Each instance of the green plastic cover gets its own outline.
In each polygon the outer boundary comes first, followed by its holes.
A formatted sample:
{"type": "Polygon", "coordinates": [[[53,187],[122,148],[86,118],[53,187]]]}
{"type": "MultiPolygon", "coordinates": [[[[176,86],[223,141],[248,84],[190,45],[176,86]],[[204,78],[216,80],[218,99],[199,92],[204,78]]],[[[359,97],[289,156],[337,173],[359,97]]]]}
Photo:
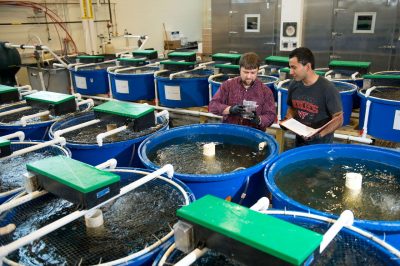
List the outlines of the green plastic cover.
{"type": "Polygon", "coordinates": [[[168,54],[168,57],[172,56],[177,57],[186,57],[196,55],[196,53],[194,52],[172,52],[168,54]]]}
{"type": "Polygon", "coordinates": [[[98,189],[114,183],[120,181],[120,176],[113,173],[100,170],[92,166],[76,160],[60,155],[58,156],[51,157],[27,164],[27,169],[31,171],[47,177],[81,192],[86,193],[94,191],[98,189]]]}
{"type": "Polygon", "coordinates": [[[18,91],[18,89],[17,88],[4,85],[0,85],[0,94],[13,91],[18,91]]]}
{"type": "Polygon", "coordinates": [[[274,62],[279,63],[285,63],[289,64],[289,57],[281,56],[269,56],[265,58],[265,62],[270,63],[268,64],[273,64],[274,62]]]}
{"type": "Polygon", "coordinates": [[[75,96],[71,95],[53,92],[45,91],[41,91],[25,96],[25,99],[35,101],[49,103],[57,105],[58,104],[68,101],[72,99],[75,99],[75,96]]]}
{"type": "Polygon", "coordinates": [[[329,67],[347,67],[360,68],[364,68],[366,69],[370,67],[371,63],[371,62],[353,61],[345,61],[333,60],[329,63],[329,67]]]}
{"type": "Polygon", "coordinates": [[[217,64],[213,67],[218,68],[233,69],[240,69],[240,66],[239,65],[225,64],[217,64]]]}
{"type": "Polygon", "coordinates": [[[279,71],[285,73],[290,73],[290,69],[287,67],[283,67],[285,68],[280,68],[279,71]]]}
{"type": "Polygon", "coordinates": [[[149,113],[154,111],[154,107],[153,107],[146,105],[126,102],[114,101],[109,101],[105,103],[104,103],[93,108],[95,112],[101,112],[115,115],[127,117],[136,119],[141,117],[149,113]]]}
{"type": "Polygon", "coordinates": [[[155,50],[136,50],[131,53],[134,55],[146,55],[157,54],[157,51],[155,50]]]}
{"type": "Polygon", "coordinates": [[[195,65],[197,63],[193,62],[185,62],[181,61],[183,62],[175,61],[161,61],[160,64],[165,65],[187,65],[187,66],[191,65],[195,65]]]}
{"type": "Polygon", "coordinates": [[[177,216],[188,221],[214,231],[218,233],[236,240],[249,246],[293,264],[299,265],[305,261],[319,246],[322,240],[322,235],[304,228],[271,216],[259,213],[242,206],[215,197],[208,195],[188,205],[181,208],[177,211],[177,216]]]}
{"type": "Polygon", "coordinates": [[[141,62],[145,62],[145,60],[140,58],[118,58],[117,61],[132,62],[138,63],[141,62]]]}
{"type": "Polygon", "coordinates": [[[390,79],[394,80],[392,79],[398,79],[396,80],[400,79],[400,75],[378,75],[380,74],[375,75],[367,74],[369,75],[364,75],[363,78],[366,79],[390,79]]]}
{"type": "Polygon", "coordinates": [[[212,57],[213,60],[218,59],[240,59],[241,55],[241,54],[222,53],[215,53],[217,54],[213,54],[212,57]]]}
{"type": "Polygon", "coordinates": [[[0,138],[0,147],[9,146],[11,144],[10,140],[2,138],[0,138]]]}
{"type": "Polygon", "coordinates": [[[104,56],[98,55],[80,55],[76,57],[79,59],[92,59],[99,58],[104,59],[104,56]]]}

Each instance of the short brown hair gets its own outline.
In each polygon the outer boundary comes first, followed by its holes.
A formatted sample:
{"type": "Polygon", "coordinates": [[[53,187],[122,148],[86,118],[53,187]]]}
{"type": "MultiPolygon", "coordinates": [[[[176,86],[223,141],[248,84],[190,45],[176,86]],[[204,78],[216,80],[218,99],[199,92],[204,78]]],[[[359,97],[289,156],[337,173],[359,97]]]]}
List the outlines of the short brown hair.
{"type": "Polygon", "coordinates": [[[239,62],[240,67],[242,67],[246,69],[257,69],[260,67],[261,63],[261,61],[259,57],[256,53],[252,52],[248,52],[248,53],[243,54],[240,59],[239,62]]]}

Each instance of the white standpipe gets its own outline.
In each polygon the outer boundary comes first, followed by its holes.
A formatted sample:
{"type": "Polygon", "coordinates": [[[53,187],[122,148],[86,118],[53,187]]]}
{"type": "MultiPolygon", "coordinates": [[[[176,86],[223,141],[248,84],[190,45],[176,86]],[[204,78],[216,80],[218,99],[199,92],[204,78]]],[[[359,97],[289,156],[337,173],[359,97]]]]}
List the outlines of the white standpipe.
{"type": "Polygon", "coordinates": [[[10,155],[2,158],[0,158],[0,161],[8,159],[13,158],[20,155],[47,147],[53,145],[59,144],[62,146],[63,146],[67,143],[66,142],[65,138],[61,137],[60,137],[52,140],[40,143],[37,144],[26,148],[15,151],[10,155]]]}
{"type": "Polygon", "coordinates": [[[320,245],[320,249],[319,252],[322,253],[328,245],[344,226],[350,226],[352,225],[354,221],[354,217],[353,213],[349,210],[344,210],[341,214],[338,219],[328,230],[323,236],[323,239],[320,245]]]}
{"type": "Polygon", "coordinates": [[[92,125],[102,122],[101,121],[100,119],[94,119],[74,126],[59,130],[58,129],[55,133],[54,131],[54,136],[55,138],[60,137],[64,134],[67,133],[92,125]]]}
{"type": "Polygon", "coordinates": [[[96,137],[96,140],[99,147],[103,146],[103,139],[109,136],[114,135],[127,129],[129,127],[125,126],[121,126],[123,127],[116,128],[112,130],[98,134],[96,137]]]}
{"type": "Polygon", "coordinates": [[[40,112],[35,114],[24,116],[21,117],[20,121],[23,127],[25,127],[27,125],[27,121],[38,117],[46,116],[50,115],[50,111],[47,110],[47,111],[40,112]]]}
{"type": "Polygon", "coordinates": [[[138,180],[129,184],[121,189],[119,194],[105,201],[100,204],[89,210],[79,210],[72,213],[68,215],[33,232],[6,245],[3,245],[0,251],[0,265],[2,262],[4,257],[23,246],[27,245],[33,241],[42,237],[75,220],[94,210],[99,208],[109,203],[138,187],[144,184],[165,173],[167,173],[168,177],[172,178],[174,173],[173,166],[168,164],[154,172],[149,174],[138,180]]]}
{"type": "Polygon", "coordinates": [[[96,228],[101,226],[104,224],[104,220],[102,210],[100,209],[96,209],[92,211],[87,213],[84,215],[85,219],[85,223],[86,227],[91,228],[96,228]]]}
{"type": "Polygon", "coordinates": [[[205,247],[202,249],[195,249],[179,261],[173,265],[177,266],[188,266],[192,264],[198,259],[204,255],[209,249],[205,247]]]}
{"type": "Polygon", "coordinates": [[[260,142],[258,145],[258,150],[260,151],[264,150],[267,145],[267,143],[265,140],[264,142],[260,142]]]}
{"type": "Polygon", "coordinates": [[[267,197],[263,197],[259,199],[254,205],[250,207],[251,210],[258,211],[264,211],[268,209],[270,202],[268,198],[267,197]]]}
{"type": "Polygon", "coordinates": [[[11,139],[15,138],[19,138],[19,141],[22,142],[25,138],[25,133],[22,131],[18,131],[16,132],[11,134],[0,136],[1,138],[10,140],[11,139]]]}
{"type": "Polygon", "coordinates": [[[203,155],[207,156],[208,157],[214,157],[215,155],[215,143],[211,142],[212,143],[207,143],[203,145],[203,155]]]}
{"type": "Polygon", "coordinates": [[[349,189],[356,192],[356,191],[360,191],[362,187],[362,176],[360,173],[356,173],[350,172],[351,173],[346,173],[345,178],[345,187],[349,189]]]}
{"type": "Polygon", "coordinates": [[[367,98],[369,98],[371,92],[377,88],[374,86],[373,86],[366,91],[365,96],[367,101],[366,102],[366,106],[364,118],[363,130],[362,137],[365,138],[367,138],[366,137],[368,130],[369,110],[370,112],[371,101],[367,98]]]}
{"type": "Polygon", "coordinates": [[[33,107],[27,106],[19,108],[17,108],[12,110],[1,112],[0,113],[0,117],[21,112],[28,110],[29,110],[33,107]]]}
{"type": "Polygon", "coordinates": [[[96,168],[103,170],[103,169],[107,168],[111,169],[115,169],[117,165],[117,160],[113,158],[108,160],[107,161],[96,166],[96,168]]]}

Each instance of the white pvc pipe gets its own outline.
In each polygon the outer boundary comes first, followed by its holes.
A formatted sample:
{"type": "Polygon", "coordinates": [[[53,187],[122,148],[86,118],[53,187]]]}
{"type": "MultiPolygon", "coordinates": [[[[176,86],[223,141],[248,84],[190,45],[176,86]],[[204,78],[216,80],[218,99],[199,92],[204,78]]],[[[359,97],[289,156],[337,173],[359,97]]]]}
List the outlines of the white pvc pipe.
{"type": "Polygon", "coordinates": [[[20,188],[16,188],[8,191],[2,192],[0,193],[0,197],[6,197],[23,191],[23,187],[18,187],[20,188]]]}
{"type": "Polygon", "coordinates": [[[127,129],[129,127],[125,126],[121,126],[123,127],[116,128],[112,130],[106,132],[100,133],[96,136],[96,140],[99,147],[103,146],[103,139],[109,136],[114,135],[127,129]]]}
{"type": "Polygon", "coordinates": [[[367,98],[369,98],[371,92],[377,88],[374,86],[366,90],[365,96],[367,100],[366,102],[366,106],[364,118],[363,130],[362,137],[365,138],[367,138],[366,137],[368,130],[369,110],[370,112],[371,101],[367,98]]]}
{"type": "Polygon", "coordinates": [[[199,66],[207,66],[207,65],[215,63],[215,61],[208,61],[210,62],[200,63],[199,66]]]}
{"type": "Polygon", "coordinates": [[[80,101],[77,103],[77,105],[78,107],[84,104],[88,104],[89,108],[94,106],[94,102],[93,99],[88,99],[80,101]]]}
{"type": "Polygon", "coordinates": [[[280,121],[281,121],[282,117],[281,116],[282,100],[282,93],[279,89],[279,88],[278,86],[277,99],[277,120],[280,121]]]}
{"type": "Polygon", "coordinates": [[[46,87],[44,81],[43,72],[40,70],[38,73],[41,86],[42,90],[42,91],[46,91],[46,87]]]}
{"type": "Polygon", "coordinates": [[[169,79],[172,80],[175,76],[186,73],[197,70],[202,69],[206,68],[204,67],[206,66],[201,66],[194,68],[195,69],[181,71],[173,73],[169,75],[169,79]]]}
{"type": "Polygon", "coordinates": [[[69,127],[64,129],[58,130],[55,132],[54,133],[54,138],[57,138],[66,133],[92,125],[96,124],[102,121],[99,119],[95,119],[73,126],[69,127]]]}
{"type": "Polygon", "coordinates": [[[82,99],[82,95],[79,93],[75,93],[73,94],[78,101],[80,101],[82,99]]]}
{"type": "Polygon", "coordinates": [[[59,138],[55,138],[52,140],[40,143],[37,144],[26,148],[15,151],[10,155],[2,158],[0,158],[0,162],[1,160],[5,160],[11,158],[37,150],[41,149],[42,148],[57,144],[59,144],[62,146],[63,146],[67,143],[66,142],[65,138],[61,137],[57,137],[59,138]]]}
{"type": "Polygon", "coordinates": [[[112,60],[108,60],[103,62],[93,63],[83,64],[75,65],[74,67],[75,71],[78,71],[79,68],[93,66],[104,64],[115,62],[118,60],[114,59],[112,60]]]}
{"type": "Polygon", "coordinates": [[[156,124],[157,122],[157,118],[160,117],[164,116],[166,120],[169,120],[169,114],[168,110],[164,110],[160,112],[158,112],[155,114],[156,124]]]}
{"type": "Polygon", "coordinates": [[[330,70],[326,72],[324,76],[326,79],[333,71],[334,70],[330,70]]]}
{"type": "Polygon", "coordinates": [[[349,210],[344,210],[340,215],[338,219],[328,230],[323,236],[323,239],[321,243],[320,242],[320,247],[319,252],[322,253],[328,245],[344,226],[350,226],[352,225],[354,221],[354,217],[353,213],[349,210]]]}
{"type": "Polygon", "coordinates": [[[173,265],[177,266],[188,266],[192,264],[198,259],[204,255],[209,249],[205,247],[202,249],[195,249],[179,261],[173,265]]]}
{"type": "Polygon", "coordinates": [[[170,254],[175,250],[175,246],[176,246],[174,242],[165,252],[159,262],[157,266],[164,266],[165,263],[170,254]]]}
{"type": "Polygon", "coordinates": [[[25,92],[20,92],[20,95],[23,96],[24,96],[38,92],[37,90],[29,90],[25,92]]]}
{"type": "Polygon", "coordinates": [[[14,109],[8,111],[0,112],[0,117],[8,115],[17,113],[22,112],[28,110],[29,110],[33,107],[27,106],[23,107],[22,107],[14,109]]]}
{"type": "Polygon", "coordinates": [[[348,135],[341,134],[337,133],[334,133],[334,138],[345,140],[354,141],[361,143],[370,144],[374,141],[373,140],[369,138],[365,137],[359,137],[348,135]]]}
{"type": "Polygon", "coordinates": [[[11,139],[16,138],[18,137],[20,142],[24,140],[25,138],[25,133],[22,131],[18,131],[16,132],[11,134],[0,136],[1,138],[10,140],[11,139]]]}
{"type": "Polygon", "coordinates": [[[360,72],[356,72],[351,75],[352,80],[356,80],[356,77],[359,73],[360,72]]]}
{"type": "Polygon", "coordinates": [[[23,127],[25,127],[27,125],[27,121],[31,119],[43,116],[50,115],[50,111],[42,111],[44,112],[40,112],[35,114],[24,116],[21,117],[20,121],[23,127]]]}
{"type": "Polygon", "coordinates": [[[30,92],[32,89],[33,88],[29,85],[22,85],[24,86],[20,86],[16,87],[18,88],[18,90],[24,89],[28,89],[30,92]]]}
{"type": "Polygon", "coordinates": [[[20,197],[17,197],[7,202],[0,205],[0,214],[15,207],[19,206],[29,201],[42,196],[48,193],[47,191],[43,190],[39,191],[36,191],[32,192],[20,197]]]}
{"type": "Polygon", "coordinates": [[[168,164],[154,172],[149,174],[142,178],[120,189],[120,194],[119,194],[88,210],[84,210],[76,211],[62,218],[39,229],[15,241],[3,246],[0,250],[0,261],[7,255],[23,246],[28,244],[35,240],[40,238],[77,219],[83,216],[87,213],[99,208],[120,197],[134,189],[150,181],[160,175],[167,173],[168,177],[172,178],[174,171],[172,165],[168,164]]]}
{"type": "Polygon", "coordinates": [[[106,168],[113,169],[115,169],[117,165],[117,160],[113,158],[108,160],[107,161],[100,164],[96,166],[95,167],[102,170],[106,168]]]}
{"type": "Polygon", "coordinates": [[[263,197],[259,199],[254,205],[250,207],[250,209],[256,211],[260,211],[267,210],[269,206],[270,202],[268,198],[267,197],[263,197]]]}

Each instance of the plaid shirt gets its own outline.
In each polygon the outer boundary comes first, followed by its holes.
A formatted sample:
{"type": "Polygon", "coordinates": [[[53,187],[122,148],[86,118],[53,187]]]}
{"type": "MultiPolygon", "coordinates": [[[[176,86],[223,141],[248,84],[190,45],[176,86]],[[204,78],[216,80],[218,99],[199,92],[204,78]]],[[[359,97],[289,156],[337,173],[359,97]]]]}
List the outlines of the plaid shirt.
{"type": "Polygon", "coordinates": [[[238,115],[223,115],[223,122],[227,123],[251,126],[252,127],[265,131],[276,119],[276,113],[273,95],[270,89],[268,88],[258,79],[247,89],[243,86],[240,76],[224,82],[212,99],[209,105],[209,111],[214,114],[218,115],[222,115],[222,113],[228,106],[239,105],[243,105],[243,100],[254,101],[257,103],[256,113],[260,118],[260,124],[256,125],[238,115]]]}

